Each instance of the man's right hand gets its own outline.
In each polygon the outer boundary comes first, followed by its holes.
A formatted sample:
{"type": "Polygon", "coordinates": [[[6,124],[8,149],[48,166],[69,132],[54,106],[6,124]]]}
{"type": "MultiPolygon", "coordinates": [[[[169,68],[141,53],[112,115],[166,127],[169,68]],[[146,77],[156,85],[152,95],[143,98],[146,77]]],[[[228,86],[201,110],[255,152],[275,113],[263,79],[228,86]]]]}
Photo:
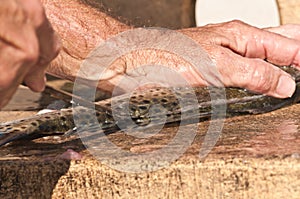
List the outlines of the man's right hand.
{"type": "Polygon", "coordinates": [[[60,47],[60,43],[57,36],[47,18],[40,0],[10,0],[8,1],[2,1],[0,5],[0,109],[7,104],[19,85],[19,84],[23,82],[34,91],[43,91],[45,84],[45,71],[46,67],[58,54],[60,47]]]}

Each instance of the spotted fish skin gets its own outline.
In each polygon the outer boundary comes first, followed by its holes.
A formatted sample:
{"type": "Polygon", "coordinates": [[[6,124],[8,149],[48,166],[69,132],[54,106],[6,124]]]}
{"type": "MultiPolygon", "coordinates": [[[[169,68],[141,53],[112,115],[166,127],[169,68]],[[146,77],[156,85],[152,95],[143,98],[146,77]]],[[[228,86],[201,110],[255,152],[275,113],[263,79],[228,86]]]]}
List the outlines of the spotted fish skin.
{"type": "MultiPolygon", "coordinates": [[[[11,122],[0,124],[0,146],[23,137],[37,135],[50,135],[59,133],[63,133],[67,131],[72,131],[75,127],[80,129],[92,127],[96,125],[106,131],[114,130],[118,128],[117,123],[121,121],[126,124],[129,119],[134,121],[134,126],[139,125],[146,125],[150,123],[149,114],[149,109],[153,110],[152,121],[156,118],[161,118],[163,108],[165,114],[167,114],[168,122],[174,122],[180,120],[180,105],[177,99],[174,95],[174,90],[166,88],[154,88],[156,89],[151,89],[146,92],[135,92],[130,96],[128,95],[118,96],[114,98],[97,102],[95,113],[91,108],[80,106],[73,108],[38,115],[28,118],[11,122]],[[157,109],[152,109],[154,104],[158,104],[160,105],[157,109]],[[117,112],[114,116],[113,111],[117,112]]],[[[174,89],[178,95],[183,96],[187,99],[194,93],[193,89],[183,88],[174,89]]],[[[209,97],[208,89],[203,88],[202,96],[202,100],[207,101],[209,97]]],[[[195,105],[195,100],[187,100],[188,104],[193,102],[195,105]]],[[[125,128],[132,128],[129,121],[129,125],[125,128]]]]}
{"type": "Polygon", "coordinates": [[[56,133],[68,131],[74,124],[72,117],[72,109],[56,111],[35,116],[11,122],[4,123],[0,124],[0,146],[8,142],[27,136],[32,135],[38,134],[56,133]]]}
{"type": "Polygon", "coordinates": [[[176,88],[172,89],[164,88],[154,88],[143,92],[135,92],[130,95],[124,95],[101,101],[96,103],[96,109],[94,113],[91,108],[79,106],[72,109],[63,109],[59,111],[38,115],[21,120],[0,124],[0,146],[12,141],[25,137],[35,135],[43,136],[71,131],[76,127],[79,130],[90,128],[96,125],[106,131],[112,131],[118,129],[120,123],[125,124],[125,128],[133,128],[137,125],[147,126],[151,127],[160,123],[162,117],[166,116],[166,121],[162,121],[168,123],[181,121],[182,112],[186,112],[191,117],[186,119],[196,119],[200,117],[205,118],[209,116],[211,111],[210,104],[206,103],[210,100],[209,88],[197,88],[194,92],[194,88],[176,88]],[[181,105],[177,98],[179,97],[184,99],[187,108],[182,109],[181,105]],[[191,109],[190,105],[194,105],[191,109]],[[151,110],[152,114],[150,115],[151,110]]]}
{"type": "MultiPolygon", "coordinates": [[[[205,119],[210,118],[212,111],[212,101],[217,99],[211,99],[212,92],[216,93],[215,98],[218,98],[218,93],[223,94],[221,88],[214,88],[202,87],[200,88],[155,88],[142,92],[135,92],[130,94],[114,97],[110,99],[101,101],[95,103],[96,111],[87,107],[78,106],[72,109],[65,109],[35,116],[21,120],[0,124],[0,146],[18,139],[29,136],[41,136],[67,132],[77,128],[82,129],[96,125],[106,131],[115,131],[122,122],[124,128],[133,128],[138,125],[153,127],[161,122],[171,123],[176,122],[180,122],[182,119],[196,122],[200,119],[205,119]],[[183,100],[184,106],[181,105],[183,100]],[[184,119],[181,115],[185,115],[184,119]],[[162,120],[165,116],[166,120],[162,120]]],[[[297,84],[296,92],[291,98],[285,99],[278,99],[263,95],[257,95],[243,89],[233,88],[225,88],[226,100],[221,100],[218,105],[222,106],[227,105],[227,116],[232,116],[240,114],[254,114],[268,112],[293,103],[300,101],[300,72],[294,69],[286,68],[290,74],[295,77],[297,84]]]]}

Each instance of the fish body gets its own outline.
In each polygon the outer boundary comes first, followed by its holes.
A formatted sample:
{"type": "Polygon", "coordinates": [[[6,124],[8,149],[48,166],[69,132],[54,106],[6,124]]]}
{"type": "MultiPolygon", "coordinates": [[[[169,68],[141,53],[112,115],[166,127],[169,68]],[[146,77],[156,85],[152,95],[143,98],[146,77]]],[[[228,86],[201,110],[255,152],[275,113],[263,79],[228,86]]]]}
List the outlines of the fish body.
{"type": "Polygon", "coordinates": [[[278,99],[268,96],[252,93],[244,89],[234,88],[225,88],[225,93],[222,88],[196,87],[198,88],[153,88],[146,91],[133,93],[115,97],[97,102],[90,107],[79,106],[43,114],[20,120],[0,124],[0,146],[15,140],[25,137],[38,137],[55,134],[61,134],[76,130],[87,129],[90,127],[96,127],[100,128],[104,131],[114,131],[120,128],[132,129],[138,126],[147,126],[150,128],[156,125],[179,122],[183,120],[189,120],[196,122],[202,119],[209,119],[212,115],[214,111],[212,106],[221,107],[226,107],[226,116],[232,116],[242,114],[257,114],[271,111],[300,101],[300,71],[289,68],[285,69],[296,79],[296,91],[292,97],[287,99],[278,99]],[[226,95],[226,99],[222,99],[218,98],[218,93],[226,95]]]}

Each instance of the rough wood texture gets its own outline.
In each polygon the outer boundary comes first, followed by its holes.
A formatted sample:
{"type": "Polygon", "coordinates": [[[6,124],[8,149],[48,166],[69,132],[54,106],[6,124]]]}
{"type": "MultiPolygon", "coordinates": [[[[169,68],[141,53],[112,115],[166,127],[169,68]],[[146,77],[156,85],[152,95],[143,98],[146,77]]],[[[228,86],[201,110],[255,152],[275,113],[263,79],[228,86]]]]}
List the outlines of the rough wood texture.
{"type": "MultiPolygon", "coordinates": [[[[200,159],[198,155],[208,124],[207,122],[199,123],[199,130],[193,143],[182,157],[164,169],[147,173],[134,174],[116,171],[96,160],[85,148],[81,141],[75,137],[69,138],[58,137],[41,139],[33,141],[22,141],[0,148],[0,198],[150,198],[296,198],[300,197],[300,104],[262,115],[237,117],[226,120],[223,132],[217,144],[206,159],[200,159]],[[61,156],[68,148],[78,152],[83,156],[83,160],[64,160],[61,156]]],[[[152,139],[137,140],[118,132],[109,136],[114,143],[126,150],[138,153],[154,151],[159,149],[170,140],[176,131],[176,127],[170,127],[165,129],[157,136],[152,139]]],[[[296,0],[279,0],[283,23],[298,22],[300,10],[300,2],[296,0]]],[[[0,112],[0,122],[7,121],[31,115],[36,112],[11,112],[0,112]]],[[[172,10],[171,6],[168,10],[172,10]]]]}
{"type": "MultiPolygon", "coordinates": [[[[155,171],[136,174],[116,171],[90,155],[78,138],[74,137],[72,139],[59,137],[40,139],[33,141],[22,141],[1,148],[0,155],[0,198],[7,198],[128,198],[197,198],[298,198],[300,194],[300,136],[299,125],[300,104],[266,114],[254,116],[243,116],[227,119],[220,139],[209,155],[204,160],[198,156],[209,122],[198,123],[199,129],[194,141],[182,157],[164,169],[155,171]],[[83,156],[83,160],[63,160],[60,155],[68,149],[72,149],[78,152],[83,156]]],[[[109,139],[122,149],[137,153],[148,152],[158,150],[170,141],[176,133],[177,127],[168,127],[151,139],[136,139],[119,132],[109,135],[109,139]]],[[[131,158],[120,158],[116,164],[121,164],[131,158]]],[[[189,126],[186,126],[186,133],[189,133],[189,126]]],[[[160,160],[155,163],[159,164],[160,160]]]]}

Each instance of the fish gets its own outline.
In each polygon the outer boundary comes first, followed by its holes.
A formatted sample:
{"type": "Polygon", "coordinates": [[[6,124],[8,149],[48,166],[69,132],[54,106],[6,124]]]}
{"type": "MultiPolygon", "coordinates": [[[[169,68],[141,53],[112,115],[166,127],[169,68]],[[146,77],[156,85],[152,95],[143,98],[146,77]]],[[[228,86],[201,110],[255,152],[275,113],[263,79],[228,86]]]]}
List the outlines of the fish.
{"type": "Polygon", "coordinates": [[[71,108],[59,110],[18,120],[0,124],[0,147],[16,140],[27,138],[33,139],[45,136],[54,135],[64,135],[84,131],[96,132],[100,130],[104,132],[115,132],[121,129],[129,129],[133,130],[139,127],[152,128],[159,125],[166,125],[179,123],[184,120],[193,123],[209,119],[219,110],[225,110],[224,114],[220,113],[216,117],[229,117],[246,114],[258,114],[272,111],[288,105],[294,104],[300,101],[300,71],[292,67],[280,67],[294,77],[296,82],[296,90],[292,97],[284,99],[279,99],[261,94],[257,94],[241,88],[191,87],[165,88],[162,87],[139,91],[114,97],[96,102],[87,102],[84,106],[80,104],[71,108]],[[224,93],[227,98],[218,97],[224,93]]]}

